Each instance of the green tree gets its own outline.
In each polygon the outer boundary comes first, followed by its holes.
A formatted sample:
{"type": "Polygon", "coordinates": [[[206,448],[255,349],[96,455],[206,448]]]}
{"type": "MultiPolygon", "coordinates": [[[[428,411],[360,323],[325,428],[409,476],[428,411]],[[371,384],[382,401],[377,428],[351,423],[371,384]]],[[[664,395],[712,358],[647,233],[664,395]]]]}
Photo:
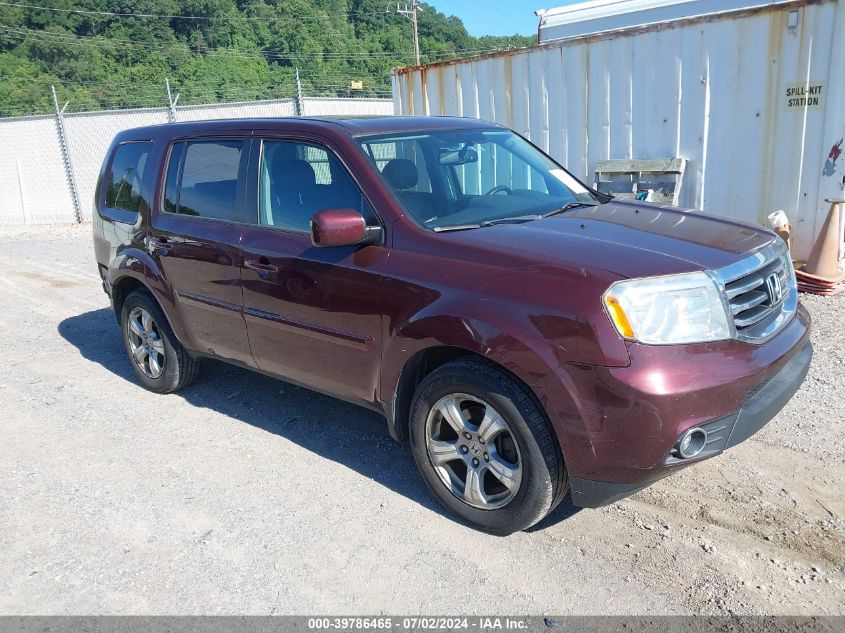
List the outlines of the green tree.
{"type": "MultiPolygon", "coordinates": [[[[0,117],[53,111],[50,86],[55,84],[61,101],[69,101],[72,110],[159,105],[165,102],[164,78],[169,78],[184,104],[290,97],[295,93],[294,69],[299,68],[306,95],[389,95],[391,68],[414,63],[410,22],[395,12],[395,4],[385,0],[138,0],[132,3],[116,0],[30,0],[41,8],[0,6],[0,81],[5,89],[0,92],[0,117]],[[363,89],[352,88],[352,81],[361,83],[363,89]]],[[[470,35],[459,18],[438,12],[434,6],[424,3],[418,20],[423,64],[474,52],[530,45],[535,38],[522,36],[476,38],[470,35]]]]}

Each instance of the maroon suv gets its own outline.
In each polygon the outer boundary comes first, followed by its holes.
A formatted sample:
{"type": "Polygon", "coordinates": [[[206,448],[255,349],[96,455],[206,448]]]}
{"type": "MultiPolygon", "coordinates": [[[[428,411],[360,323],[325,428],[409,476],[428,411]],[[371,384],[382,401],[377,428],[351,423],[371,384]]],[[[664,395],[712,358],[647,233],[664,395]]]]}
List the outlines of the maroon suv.
{"type": "Polygon", "coordinates": [[[127,352],[140,383],[156,392],[173,392],[195,379],[200,357],[215,357],[383,412],[393,437],[408,440],[421,474],[438,501],[461,518],[486,531],[503,535],[535,524],[571,493],[574,505],[596,507],[625,497],[683,466],[711,457],[742,441],[766,424],[798,389],[810,364],[809,316],[798,302],[793,268],[783,241],[764,228],[677,208],[614,199],[589,188],[522,137],[493,123],[457,118],[386,117],[362,119],[278,119],[202,122],[139,128],[118,134],[103,165],[94,216],[94,246],[102,279],[121,326],[127,352]]]}

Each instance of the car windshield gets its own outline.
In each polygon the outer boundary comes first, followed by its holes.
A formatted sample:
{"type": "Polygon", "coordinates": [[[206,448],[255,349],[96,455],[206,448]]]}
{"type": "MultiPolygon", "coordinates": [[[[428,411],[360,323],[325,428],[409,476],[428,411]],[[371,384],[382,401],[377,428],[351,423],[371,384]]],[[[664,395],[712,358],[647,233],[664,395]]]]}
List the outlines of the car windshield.
{"type": "Polygon", "coordinates": [[[528,221],[579,203],[594,204],[595,198],[587,188],[543,153],[515,133],[504,129],[465,129],[358,138],[359,143],[410,216],[422,226],[435,231],[463,228],[475,228],[490,223],[513,221],[528,221]]]}

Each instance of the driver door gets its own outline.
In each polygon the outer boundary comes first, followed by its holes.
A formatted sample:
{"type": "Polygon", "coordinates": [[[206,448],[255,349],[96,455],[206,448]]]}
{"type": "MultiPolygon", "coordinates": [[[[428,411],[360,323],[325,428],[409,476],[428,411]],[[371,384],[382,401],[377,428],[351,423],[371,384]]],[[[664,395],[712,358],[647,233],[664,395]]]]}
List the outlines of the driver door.
{"type": "Polygon", "coordinates": [[[375,403],[382,336],[381,274],[388,254],[387,246],[379,244],[325,248],[312,246],[309,220],[318,209],[350,208],[361,212],[371,226],[378,223],[375,213],[338,155],[325,145],[312,139],[265,139],[255,142],[250,181],[253,191],[247,198],[253,202],[241,239],[244,312],[250,344],[259,369],[351,401],[368,404],[375,403]]]}

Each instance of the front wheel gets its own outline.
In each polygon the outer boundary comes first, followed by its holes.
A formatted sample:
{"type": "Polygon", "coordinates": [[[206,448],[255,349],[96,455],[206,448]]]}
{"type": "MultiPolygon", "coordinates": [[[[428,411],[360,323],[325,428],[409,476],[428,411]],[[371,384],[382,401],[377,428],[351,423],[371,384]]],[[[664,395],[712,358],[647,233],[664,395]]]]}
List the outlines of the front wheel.
{"type": "Polygon", "coordinates": [[[426,483],[442,505],[462,519],[487,532],[502,535],[525,529],[539,521],[559,503],[568,490],[565,468],[556,440],[540,407],[530,392],[506,373],[484,362],[472,360],[458,360],[443,365],[424,379],[418,388],[411,407],[410,436],[413,455],[426,483]]]}

